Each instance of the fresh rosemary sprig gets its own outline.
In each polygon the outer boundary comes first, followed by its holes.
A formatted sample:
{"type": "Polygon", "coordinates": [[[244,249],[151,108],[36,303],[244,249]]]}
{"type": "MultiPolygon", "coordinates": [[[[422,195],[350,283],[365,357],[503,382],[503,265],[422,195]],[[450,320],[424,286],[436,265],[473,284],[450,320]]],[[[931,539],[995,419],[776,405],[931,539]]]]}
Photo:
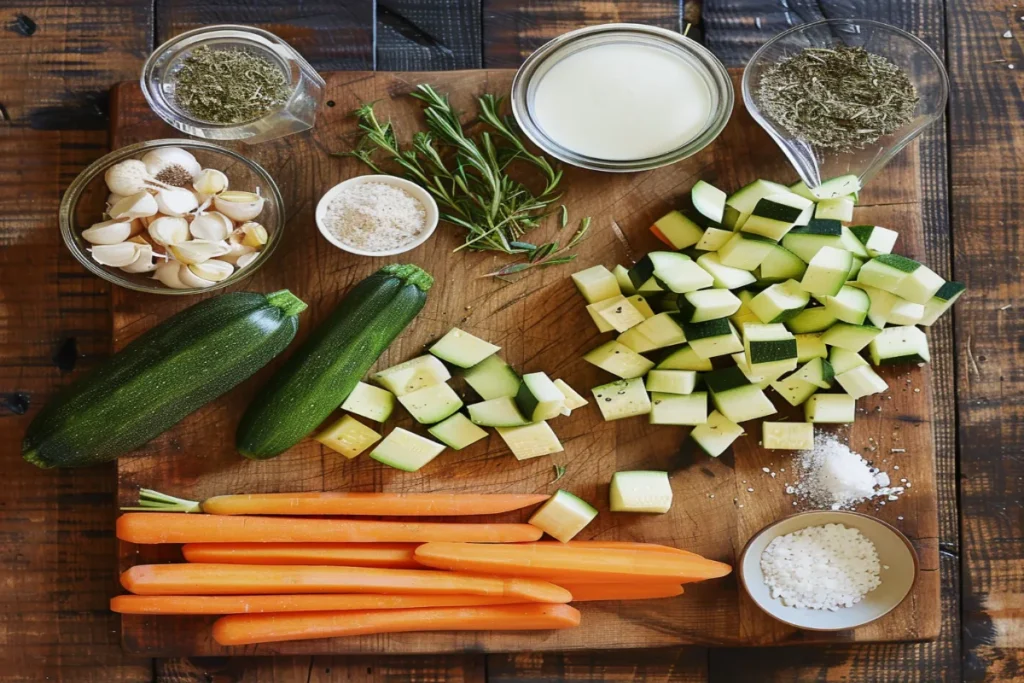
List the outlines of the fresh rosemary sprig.
{"type": "MultiPolygon", "coordinates": [[[[457,249],[490,250],[527,256],[527,262],[511,264],[489,275],[499,277],[535,267],[567,262],[573,257],[564,254],[582,238],[583,229],[562,249],[554,242],[538,246],[520,239],[555,210],[562,173],[544,157],[528,151],[511,118],[500,114],[502,99],[486,93],[478,99],[480,131],[468,133],[448,99],[423,83],[411,95],[423,103],[427,130],[416,132],[407,148],[401,146],[390,122],[382,122],[377,117],[372,103],[365,104],[354,112],[363,135],[355,149],[345,154],[359,159],[377,173],[387,173],[376,159],[379,152],[408,179],[424,187],[436,200],[441,210],[441,218],[466,230],[465,242],[457,249]],[[509,174],[513,164],[530,168],[543,179],[543,188],[537,193],[509,174]]],[[[567,209],[562,205],[560,223],[563,228],[568,220],[567,209]]]]}
{"type": "Polygon", "coordinates": [[[566,245],[560,249],[557,241],[536,246],[525,243],[515,243],[523,245],[524,251],[528,256],[528,261],[513,263],[480,277],[495,277],[501,279],[506,279],[510,276],[537,267],[545,267],[567,263],[575,259],[576,255],[567,253],[576,247],[585,237],[590,227],[591,217],[585,217],[580,222],[580,226],[566,245]]]}

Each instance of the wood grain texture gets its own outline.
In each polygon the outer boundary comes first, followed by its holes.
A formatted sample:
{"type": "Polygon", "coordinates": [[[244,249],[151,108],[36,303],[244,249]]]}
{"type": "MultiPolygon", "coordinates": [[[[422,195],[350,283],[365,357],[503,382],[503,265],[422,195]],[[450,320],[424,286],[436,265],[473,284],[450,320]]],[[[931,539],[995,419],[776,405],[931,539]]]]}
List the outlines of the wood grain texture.
{"type": "Polygon", "coordinates": [[[528,653],[488,656],[487,683],[579,683],[583,682],[628,683],[639,681],[646,683],[703,683],[708,680],[708,663],[705,648],[678,648],[624,652],[570,653],[528,653]]]}
{"type": "Polygon", "coordinates": [[[248,657],[185,659],[156,659],[154,683],[302,683],[485,683],[484,658],[480,656],[467,655],[443,657],[436,656],[384,657],[248,657]]]}
{"type": "Polygon", "coordinates": [[[1024,100],[1021,96],[1022,76],[1021,10],[995,1],[949,2],[950,68],[953,96],[950,109],[951,155],[951,202],[955,243],[953,273],[969,287],[969,297],[955,315],[958,423],[959,427],[961,528],[963,587],[962,631],[964,654],[964,681],[1019,681],[1024,675],[1024,524],[1021,513],[1024,472],[1024,346],[1024,311],[1020,302],[1024,292],[1020,272],[1023,247],[1018,217],[1024,206],[1024,193],[1020,181],[1020,162],[1024,155],[1024,100]],[[1012,39],[998,37],[1011,30],[1012,39]]]}
{"type": "MultiPolygon", "coordinates": [[[[200,411],[132,457],[120,460],[121,503],[128,504],[138,488],[158,481],[177,495],[204,498],[217,493],[283,490],[437,490],[498,491],[549,491],[553,462],[568,468],[560,484],[606,510],[607,483],[615,469],[665,469],[671,472],[677,501],[669,515],[639,519],[604,513],[585,532],[586,537],[667,542],[729,563],[753,532],[793,509],[782,479],[771,479],[761,468],[785,466],[786,456],[760,450],[754,424],[735,450],[735,459],[710,460],[693,452],[682,428],[653,427],[639,420],[603,424],[595,410],[580,411],[554,425],[567,450],[555,457],[516,463],[496,436],[455,455],[443,456],[419,473],[399,473],[363,457],[342,463],[308,439],[278,459],[262,462],[241,461],[227,438],[253,390],[267,377],[265,372],[240,389],[200,411]]],[[[512,74],[504,70],[428,74],[328,73],[328,96],[339,102],[309,135],[245,150],[278,177],[289,211],[288,235],[274,256],[274,266],[261,269],[242,287],[262,292],[286,286],[310,304],[299,334],[304,337],[349,287],[380,265],[321,247],[312,220],[313,197],[345,177],[363,172],[354,162],[326,155],[352,144],[353,121],[340,115],[362,101],[381,100],[381,112],[408,133],[416,123],[416,106],[403,95],[424,78],[452,94],[458,108],[469,109],[473,93],[506,89],[512,74]]],[[[451,254],[462,237],[445,225],[429,243],[407,256],[439,276],[424,312],[380,360],[381,368],[412,356],[455,324],[503,346],[505,358],[522,371],[546,370],[584,391],[609,379],[579,357],[599,342],[565,269],[544,269],[509,286],[476,277],[502,261],[496,254],[451,254]]],[[[431,634],[284,644],[229,650],[241,654],[306,654],[326,652],[404,652],[604,649],[687,644],[755,644],[815,642],[823,637],[783,627],[755,608],[730,579],[695,586],[681,599],[649,603],[584,605],[584,627],[551,635],[431,634]]],[[[567,168],[565,200],[573,219],[592,214],[596,227],[582,246],[575,268],[625,261],[656,246],[647,226],[684,196],[698,176],[724,187],[738,187],[760,175],[787,179],[789,174],[779,153],[740,109],[720,139],[695,158],[662,170],[629,176],[593,174],[567,168]]],[[[912,455],[886,457],[888,468],[897,463],[915,486],[898,504],[877,507],[877,513],[914,538],[923,567],[914,596],[887,620],[825,640],[889,640],[935,636],[939,623],[933,448],[930,425],[928,368],[883,371],[893,387],[890,398],[864,401],[865,415],[850,432],[853,445],[861,450],[876,438],[880,454],[902,446],[912,455]]],[[[861,219],[902,228],[904,254],[923,257],[915,149],[911,149],[888,169],[884,180],[865,193],[861,219]]],[[[132,619],[123,619],[126,648],[156,654],[220,654],[229,652],[212,644],[203,619],[132,619]]],[[[115,340],[119,346],[188,302],[141,296],[115,291],[115,340]]],[[[160,135],[160,125],[145,112],[138,89],[129,84],[118,91],[117,144],[160,135]]],[[[124,561],[145,562],[152,549],[124,547],[124,561]]]]}

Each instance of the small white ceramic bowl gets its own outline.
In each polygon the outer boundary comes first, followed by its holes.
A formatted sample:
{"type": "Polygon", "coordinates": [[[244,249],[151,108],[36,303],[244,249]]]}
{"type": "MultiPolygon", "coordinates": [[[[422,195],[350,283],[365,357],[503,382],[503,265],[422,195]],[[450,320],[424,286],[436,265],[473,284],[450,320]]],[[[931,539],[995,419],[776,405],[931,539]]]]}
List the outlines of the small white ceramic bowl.
{"type": "Polygon", "coordinates": [[[425,190],[417,184],[402,178],[390,175],[374,175],[370,174],[351,178],[336,185],[326,192],[318,203],[315,214],[315,219],[320,233],[332,244],[340,249],[356,255],[375,257],[393,256],[410,251],[427,241],[435,231],[439,220],[439,209],[433,197],[425,190]],[[426,212],[426,227],[417,239],[400,248],[383,251],[366,251],[345,243],[332,234],[325,225],[325,217],[329,204],[339,193],[353,185],[367,182],[377,182],[391,185],[406,191],[421,202],[426,212]]]}
{"type": "Polygon", "coordinates": [[[775,619],[798,628],[817,631],[837,631],[855,628],[879,619],[897,607],[910,593],[918,575],[918,557],[910,541],[900,532],[889,524],[865,514],[846,511],[810,511],[785,517],[767,526],[749,540],[740,557],[738,574],[740,582],[757,605],[775,619]],[[773,539],[808,527],[825,525],[832,523],[857,529],[874,544],[882,566],[880,585],[853,606],[834,611],[789,607],[772,597],[764,579],[760,562],[763,551],[773,539]]]}

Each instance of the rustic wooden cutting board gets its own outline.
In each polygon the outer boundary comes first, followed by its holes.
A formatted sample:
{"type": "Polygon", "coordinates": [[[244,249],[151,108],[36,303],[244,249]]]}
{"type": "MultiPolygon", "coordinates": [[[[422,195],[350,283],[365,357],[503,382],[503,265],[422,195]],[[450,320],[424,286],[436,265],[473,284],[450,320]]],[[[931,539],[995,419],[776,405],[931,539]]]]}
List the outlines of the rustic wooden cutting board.
{"type": "MultiPolygon", "coordinates": [[[[566,380],[582,393],[613,378],[581,360],[581,355],[607,337],[596,332],[568,275],[595,264],[628,263],[660,245],[647,230],[654,219],[686,201],[690,187],[699,177],[729,191],[760,177],[790,182],[796,178],[776,147],[739,105],[721,138],[693,158],[653,172],[617,176],[566,168],[565,199],[573,224],[584,215],[593,216],[593,227],[574,264],[540,270],[511,285],[479,277],[508,261],[500,255],[451,252],[463,240],[457,229],[444,223],[429,243],[398,259],[370,259],[343,254],[319,236],[312,216],[319,197],[336,182],[367,171],[355,161],[331,155],[351,148],[357,131],[348,113],[362,102],[379,100],[378,111],[406,135],[420,127],[419,107],[407,94],[417,83],[430,82],[466,111],[480,92],[508,92],[511,70],[426,73],[339,72],[327,74],[327,101],[312,132],[240,150],[267,168],[280,185],[288,214],[287,235],[270,262],[238,288],[266,292],[287,287],[311,306],[301,317],[300,339],[325,317],[351,286],[387,262],[412,261],[433,273],[437,280],[423,313],[378,361],[381,368],[422,353],[425,345],[456,325],[504,347],[501,354],[521,372],[543,371],[566,380]]],[[[561,486],[597,505],[602,512],[579,538],[665,543],[733,564],[749,537],[771,521],[798,510],[784,490],[791,473],[788,454],[759,449],[760,426],[754,424],[719,460],[706,457],[685,437],[689,428],[653,427],[640,418],[604,424],[593,405],[552,422],[566,452],[518,463],[496,435],[461,452],[448,451],[418,473],[403,473],[362,456],[350,462],[308,439],[277,459],[251,463],[234,452],[234,430],[242,411],[269,374],[267,370],[190,417],[132,457],[119,460],[119,503],[131,506],[141,485],[196,500],[225,493],[323,490],[366,491],[552,492],[561,486]],[[622,469],[657,469],[670,471],[675,505],[666,516],[611,513],[606,509],[610,475],[622,469]],[[554,464],[566,467],[563,479],[552,484],[554,464]]],[[[384,635],[232,648],[220,647],[211,639],[208,618],[124,616],[122,623],[124,648],[151,655],[474,652],[630,648],[692,644],[741,646],[860,641],[903,641],[936,637],[940,622],[935,469],[929,368],[883,369],[891,391],[858,402],[864,409],[854,427],[840,430],[855,449],[913,487],[899,501],[864,507],[909,535],[921,558],[919,578],[910,597],[890,615],[858,630],[833,634],[797,631],[766,616],[742,593],[735,576],[690,586],[683,597],[655,601],[584,603],[581,628],[554,633],[444,633],[384,635]]],[[[899,252],[925,261],[916,146],[911,146],[863,192],[856,220],[900,230],[899,252]]],[[[114,337],[117,348],[196,299],[142,294],[114,288],[114,337]]],[[[112,148],[153,138],[180,137],[150,112],[136,84],[124,83],[114,89],[112,148]]],[[[122,545],[121,568],[150,561],[181,561],[177,548],[122,545]]],[[[536,241],[552,238],[558,227],[553,219],[536,241]]],[[[402,413],[393,423],[410,428],[412,420],[402,413]]],[[[505,515],[503,521],[526,521],[525,513],[505,515]]]]}

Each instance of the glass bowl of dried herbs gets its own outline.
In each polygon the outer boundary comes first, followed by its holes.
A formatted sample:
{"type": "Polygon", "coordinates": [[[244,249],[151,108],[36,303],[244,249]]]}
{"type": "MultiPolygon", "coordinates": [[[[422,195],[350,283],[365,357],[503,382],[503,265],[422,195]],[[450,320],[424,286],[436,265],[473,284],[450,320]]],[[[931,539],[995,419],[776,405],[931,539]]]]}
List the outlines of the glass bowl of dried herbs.
{"type": "Polygon", "coordinates": [[[919,38],[896,27],[875,21],[855,19],[831,19],[800,25],[775,36],[756,52],[744,71],[742,90],[746,109],[779,145],[805,183],[812,189],[835,177],[856,175],[862,186],[919,134],[943,115],[948,95],[948,78],[941,58],[919,38]]]}
{"type": "Polygon", "coordinates": [[[323,98],[325,81],[302,56],[287,43],[272,33],[249,26],[221,25],[198,29],[181,34],[159,46],[145,62],[140,80],[143,92],[152,110],[169,125],[192,136],[216,140],[240,140],[247,143],[256,143],[307,130],[313,126],[317,110],[323,98]]]}

